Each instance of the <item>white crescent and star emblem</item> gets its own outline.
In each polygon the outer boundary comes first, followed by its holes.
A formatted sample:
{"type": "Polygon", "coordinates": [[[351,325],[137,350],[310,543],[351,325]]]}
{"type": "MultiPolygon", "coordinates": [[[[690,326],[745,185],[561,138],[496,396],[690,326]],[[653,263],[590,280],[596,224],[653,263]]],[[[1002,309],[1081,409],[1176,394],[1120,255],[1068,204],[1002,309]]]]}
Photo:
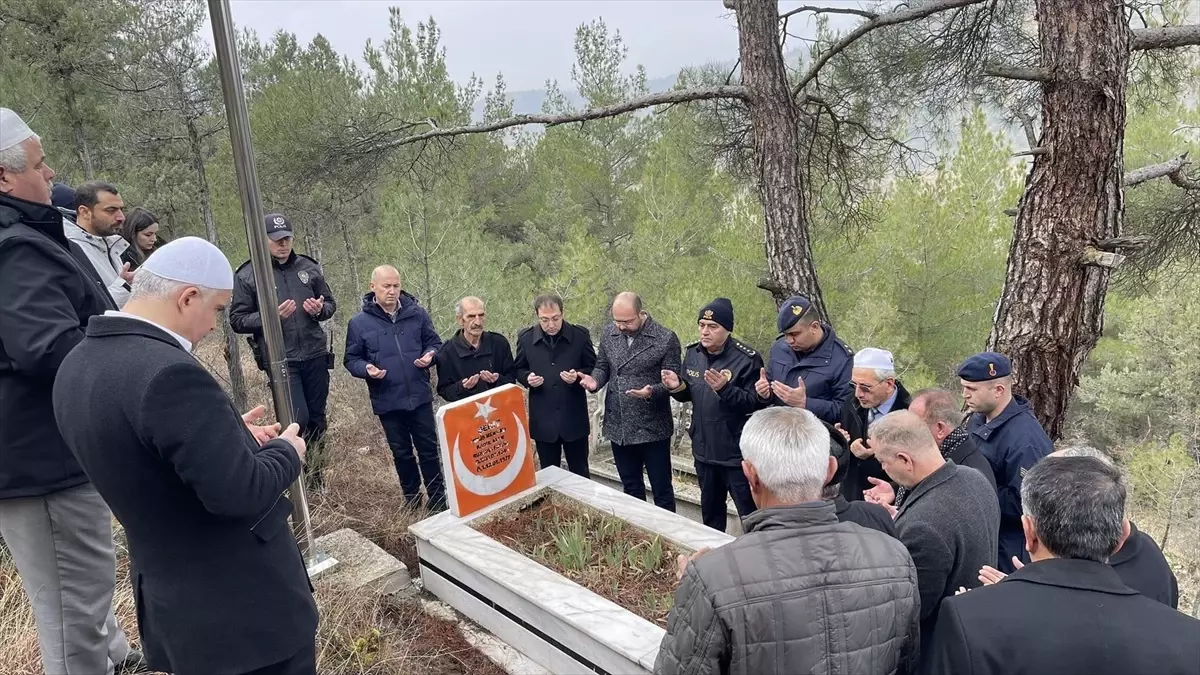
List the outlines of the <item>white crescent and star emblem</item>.
{"type": "MultiPolygon", "coordinates": [[[[469,491],[477,495],[488,496],[496,494],[506,489],[514,482],[524,466],[528,448],[528,444],[526,430],[517,414],[513,412],[513,418],[517,428],[518,437],[516,450],[507,467],[495,476],[481,476],[468,470],[462,458],[459,445],[459,437],[456,436],[451,454],[454,474],[460,484],[469,491]]],[[[490,398],[482,403],[476,403],[477,409],[476,418],[481,417],[486,420],[495,410],[490,404],[490,398]]]]}
{"type": "Polygon", "coordinates": [[[491,397],[481,402],[475,404],[477,408],[477,412],[474,417],[476,418],[483,419],[486,423],[489,419],[491,414],[496,411],[490,404],[491,397]]]}

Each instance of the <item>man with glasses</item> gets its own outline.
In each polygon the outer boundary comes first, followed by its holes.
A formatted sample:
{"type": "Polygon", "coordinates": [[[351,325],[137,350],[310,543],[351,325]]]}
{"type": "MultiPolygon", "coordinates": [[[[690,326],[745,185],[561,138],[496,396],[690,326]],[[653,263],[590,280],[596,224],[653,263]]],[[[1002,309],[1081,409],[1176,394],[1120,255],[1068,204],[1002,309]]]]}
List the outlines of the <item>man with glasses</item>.
{"type": "Polygon", "coordinates": [[[814,306],[804,296],[794,296],[784,303],[777,316],[777,328],[781,335],[772,348],[764,371],[754,386],[758,395],[767,404],[806,408],[827,423],[834,424],[840,421],[844,403],[851,398],[850,384],[853,352],[836,335],[832,327],[821,320],[814,306]]]}
{"type": "Polygon", "coordinates": [[[588,462],[588,443],[590,429],[586,391],[577,385],[579,377],[591,374],[596,362],[596,355],[588,329],[567,322],[564,317],[563,299],[556,294],[542,294],[535,299],[534,307],[537,323],[521,331],[517,339],[515,368],[518,382],[527,388],[530,420],[530,433],[536,444],[541,467],[560,466],[565,451],[569,471],[586,478],[590,477],[588,462]]]}
{"type": "Polygon", "coordinates": [[[868,440],[868,429],[870,425],[890,412],[907,409],[911,403],[911,396],[896,377],[892,352],[877,348],[866,348],[854,355],[851,383],[854,394],[845,404],[838,427],[849,442],[852,455],[846,477],[842,483],[842,494],[849,501],[862,500],[864,492],[880,482],[888,482],[888,477],[874,456],[874,451],[868,440]]]}
{"type": "Polygon", "coordinates": [[[607,385],[603,427],[605,436],[611,441],[614,460],[626,494],[644,500],[646,496],[643,469],[649,477],[656,506],[674,512],[675,506],[670,458],[670,442],[674,429],[668,389],[662,384],[663,371],[671,371],[678,375],[680,368],[681,344],[676,334],[653,320],[644,309],[641,298],[630,291],[617,294],[611,309],[613,322],[605,327],[600,340],[596,364],[592,374],[580,376],[580,385],[592,393],[607,385]]]}

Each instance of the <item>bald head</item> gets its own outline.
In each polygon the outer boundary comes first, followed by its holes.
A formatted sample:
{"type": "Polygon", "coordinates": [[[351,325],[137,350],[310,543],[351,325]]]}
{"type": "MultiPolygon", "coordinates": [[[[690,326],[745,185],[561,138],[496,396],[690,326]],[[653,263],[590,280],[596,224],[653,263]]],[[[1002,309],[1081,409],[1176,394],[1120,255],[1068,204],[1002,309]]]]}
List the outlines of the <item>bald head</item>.
{"type": "Polygon", "coordinates": [[[478,345],[485,330],[486,310],[485,304],[480,298],[473,296],[466,296],[459,300],[455,306],[456,319],[462,330],[464,338],[472,345],[478,345]]]}
{"type": "Polygon", "coordinates": [[[375,297],[375,302],[383,309],[390,314],[396,312],[399,306],[402,285],[398,270],[390,265],[381,265],[373,270],[371,277],[370,288],[375,297]]]}
{"type": "Polygon", "coordinates": [[[627,335],[636,335],[641,329],[644,322],[643,304],[640,296],[632,292],[621,292],[615,296],[611,311],[614,323],[620,332],[627,335]]]}
{"type": "Polygon", "coordinates": [[[1047,457],[1090,457],[1101,461],[1109,466],[1114,466],[1112,459],[1106,454],[1094,447],[1085,445],[1072,445],[1065,446],[1051,453],[1047,457]]]}
{"type": "Polygon", "coordinates": [[[891,478],[900,485],[911,488],[942,466],[944,462],[935,439],[923,419],[910,411],[905,410],[890,413],[870,427],[870,446],[881,465],[891,478]]]}

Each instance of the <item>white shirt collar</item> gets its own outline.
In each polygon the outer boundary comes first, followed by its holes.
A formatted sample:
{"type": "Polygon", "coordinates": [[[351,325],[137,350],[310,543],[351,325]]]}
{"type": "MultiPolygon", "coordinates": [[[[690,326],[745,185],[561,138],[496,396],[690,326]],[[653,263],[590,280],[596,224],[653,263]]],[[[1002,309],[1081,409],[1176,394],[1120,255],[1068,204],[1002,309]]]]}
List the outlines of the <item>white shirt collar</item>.
{"type": "Polygon", "coordinates": [[[159,324],[146,318],[136,315],[119,311],[110,310],[105,312],[105,316],[115,316],[125,318],[134,319],[151,325],[167,333],[177,340],[182,347],[190,353],[193,346],[191,342],[182,336],[159,324]]]}

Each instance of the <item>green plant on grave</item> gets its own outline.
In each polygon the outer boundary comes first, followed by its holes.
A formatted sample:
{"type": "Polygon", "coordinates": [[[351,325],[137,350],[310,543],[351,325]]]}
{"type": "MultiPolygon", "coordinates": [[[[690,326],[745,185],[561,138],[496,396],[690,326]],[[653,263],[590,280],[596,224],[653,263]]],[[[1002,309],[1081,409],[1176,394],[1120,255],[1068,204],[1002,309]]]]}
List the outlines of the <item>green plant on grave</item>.
{"type": "Polygon", "coordinates": [[[630,567],[637,571],[648,574],[658,571],[661,567],[663,555],[663,545],[660,537],[655,536],[651,540],[640,542],[630,549],[627,555],[627,561],[630,567]]]}
{"type": "Polygon", "coordinates": [[[616,538],[620,536],[623,530],[624,522],[618,519],[611,517],[603,517],[597,529],[598,536],[603,540],[616,538]]]}
{"type": "Polygon", "coordinates": [[[661,595],[652,591],[645,591],[643,598],[643,605],[648,613],[655,616],[668,614],[673,606],[673,597],[670,595],[661,595]]]}
{"type": "Polygon", "coordinates": [[[582,520],[576,520],[556,529],[553,536],[559,563],[566,570],[582,571],[588,566],[592,556],[592,546],[582,520]]]}
{"type": "Polygon", "coordinates": [[[627,553],[627,544],[619,539],[611,543],[605,548],[601,558],[603,563],[608,567],[615,570],[620,570],[625,562],[627,553]]]}
{"type": "Polygon", "coordinates": [[[378,655],[382,634],[378,629],[372,628],[364,634],[352,640],[348,646],[351,654],[361,662],[363,666],[372,664],[378,655]]]}

